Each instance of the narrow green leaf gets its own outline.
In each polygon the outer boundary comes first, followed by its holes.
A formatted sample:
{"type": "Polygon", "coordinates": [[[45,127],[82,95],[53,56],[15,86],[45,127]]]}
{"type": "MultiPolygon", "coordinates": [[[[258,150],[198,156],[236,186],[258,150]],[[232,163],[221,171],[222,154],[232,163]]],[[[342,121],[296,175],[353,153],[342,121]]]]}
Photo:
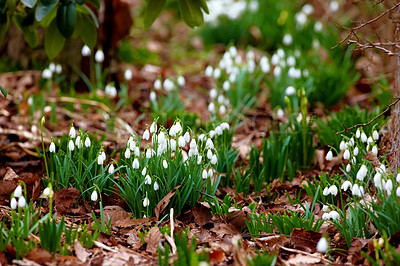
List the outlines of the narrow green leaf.
{"type": "Polygon", "coordinates": [[[7,97],[8,94],[6,90],[0,85],[0,89],[1,93],[5,96],[3,97],[7,97]]]}
{"type": "Polygon", "coordinates": [[[205,13],[209,14],[209,10],[207,4],[205,0],[199,0],[201,7],[204,11],[205,13]]]}
{"type": "Polygon", "coordinates": [[[100,27],[99,26],[99,23],[97,18],[93,11],[86,5],[83,5],[84,9],[85,7],[87,11],[88,11],[92,18],[94,23],[95,23],[96,28],[100,27]]]}
{"type": "Polygon", "coordinates": [[[23,3],[30,8],[34,8],[32,7],[36,4],[37,0],[21,0],[22,4],[23,3]]]}
{"type": "Polygon", "coordinates": [[[47,30],[45,34],[45,40],[44,44],[46,53],[50,59],[52,59],[56,57],[59,53],[63,47],[65,42],[65,38],[62,36],[57,27],[57,21],[54,19],[47,30]]]}
{"type": "Polygon", "coordinates": [[[179,0],[179,6],[182,18],[188,26],[193,28],[194,27],[202,25],[204,22],[203,14],[201,8],[201,4],[196,0],[179,0]]]}
{"type": "Polygon", "coordinates": [[[9,26],[9,18],[10,17],[6,16],[6,21],[5,23],[1,23],[0,26],[0,45],[4,39],[4,38],[9,26]]]}
{"type": "Polygon", "coordinates": [[[50,11],[52,11],[57,4],[57,2],[55,2],[47,6],[42,3],[40,3],[36,9],[35,17],[38,22],[42,21],[42,19],[48,15],[50,11]]]}
{"type": "Polygon", "coordinates": [[[167,0],[149,0],[145,10],[144,17],[144,28],[147,29],[151,27],[151,26],[160,14],[161,12],[164,8],[166,1],[167,0]]]}
{"type": "Polygon", "coordinates": [[[100,7],[100,1],[98,0],[89,0],[88,2],[92,3],[96,9],[99,9],[100,7]]]}

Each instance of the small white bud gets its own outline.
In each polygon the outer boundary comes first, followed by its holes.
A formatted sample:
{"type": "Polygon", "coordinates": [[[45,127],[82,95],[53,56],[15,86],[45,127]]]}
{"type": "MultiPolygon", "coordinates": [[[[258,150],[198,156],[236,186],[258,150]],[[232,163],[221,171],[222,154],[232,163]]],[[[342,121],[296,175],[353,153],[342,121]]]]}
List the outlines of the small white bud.
{"type": "Polygon", "coordinates": [[[145,167],[142,171],[142,175],[145,176],[147,171],[147,167],[145,167]]]}
{"type": "Polygon", "coordinates": [[[102,63],[104,60],[104,54],[102,50],[98,50],[95,55],[95,61],[98,63],[102,63]]]}
{"type": "Polygon", "coordinates": [[[149,130],[147,129],[146,129],[143,134],[143,139],[148,140],[149,140],[150,134],[149,130]]]}
{"type": "Polygon", "coordinates": [[[56,148],[54,142],[51,142],[49,149],[49,150],[51,153],[55,153],[56,148]]]}
{"type": "Polygon", "coordinates": [[[10,205],[11,209],[14,209],[14,211],[17,207],[17,202],[16,198],[13,197],[11,200],[10,205]]]}
{"type": "Polygon", "coordinates": [[[326,238],[324,237],[322,237],[318,242],[316,248],[317,251],[321,253],[326,253],[328,251],[329,245],[329,244],[326,238]]]}
{"type": "Polygon", "coordinates": [[[338,191],[338,190],[336,186],[337,185],[333,185],[329,187],[329,193],[335,196],[337,195],[338,191]]]}
{"type": "Polygon", "coordinates": [[[159,189],[159,186],[157,182],[155,180],[153,187],[155,192],[156,191],[159,189]]]}
{"type": "Polygon", "coordinates": [[[114,166],[115,165],[111,164],[108,169],[108,173],[111,174],[113,174],[115,169],[114,170],[114,166]]]}
{"type": "Polygon", "coordinates": [[[157,124],[154,122],[153,122],[150,127],[150,133],[155,133],[157,130],[157,124]]]}
{"type": "Polygon", "coordinates": [[[168,168],[168,164],[166,160],[164,158],[163,162],[163,166],[166,170],[168,168]]]}
{"type": "Polygon", "coordinates": [[[326,156],[326,160],[329,161],[331,161],[333,157],[333,155],[332,151],[329,151],[326,156]]]}
{"type": "Polygon", "coordinates": [[[347,146],[345,142],[342,140],[340,143],[340,150],[342,151],[346,150],[347,146]]]}
{"type": "Polygon", "coordinates": [[[132,163],[132,168],[135,169],[139,169],[139,162],[138,158],[135,158],[133,162],[132,163]]]}
{"type": "Polygon", "coordinates": [[[68,146],[69,150],[72,151],[74,150],[74,144],[72,140],[70,140],[68,146]]]}
{"type": "Polygon", "coordinates": [[[18,185],[14,191],[14,197],[17,197],[18,198],[22,196],[22,189],[21,185],[18,185]]]}
{"type": "Polygon", "coordinates": [[[217,156],[214,154],[211,159],[211,164],[216,164],[217,162],[217,156]]]}
{"type": "Polygon", "coordinates": [[[202,178],[205,179],[206,179],[208,175],[207,176],[207,171],[205,168],[202,173],[202,178]]]}
{"type": "Polygon", "coordinates": [[[86,45],[84,45],[81,50],[81,55],[84,56],[90,56],[91,52],[90,48],[86,45]]]}
{"type": "Polygon", "coordinates": [[[21,196],[18,200],[18,205],[20,208],[24,208],[26,204],[26,200],[25,200],[24,196],[21,196]]]}
{"type": "Polygon", "coordinates": [[[148,204],[150,203],[148,197],[146,197],[143,201],[143,207],[145,208],[150,205],[148,204]]]}
{"type": "Polygon", "coordinates": [[[125,154],[124,155],[126,159],[129,159],[131,155],[130,150],[128,147],[125,151],[125,154]]]}
{"type": "Polygon", "coordinates": [[[157,79],[156,81],[155,79],[154,85],[153,85],[155,90],[159,90],[163,87],[162,86],[161,80],[157,79]]]}
{"type": "Polygon", "coordinates": [[[186,143],[185,140],[186,139],[182,136],[179,136],[178,141],[179,148],[180,147],[184,147],[186,143]]]}
{"type": "Polygon", "coordinates": [[[346,168],[346,172],[350,172],[351,170],[351,164],[347,164],[346,168]]]}
{"type": "Polygon", "coordinates": [[[151,181],[152,183],[151,178],[148,174],[147,176],[146,174],[145,181],[144,183],[148,185],[151,185],[151,181]]]}
{"type": "Polygon", "coordinates": [[[69,132],[69,136],[72,138],[75,138],[76,136],[76,132],[74,127],[72,125],[69,132]]]}
{"type": "Polygon", "coordinates": [[[91,142],[89,137],[86,137],[85,142],[85,147],[90,147],[91,146],[91,142]]]}
{"type": "Polygon", "coordinates": [[[355,147],[355,149],[353,151],[354,156],[357,156],[359,152],[359,148],[357,147],[355,147]]]}
{"type": "Polygon", "coordinates": [[[343,155],[343,158],[346,160],[350,159],[350,151],[347,149],[346,149],[343,155]]]}
{"type": "Polygon", "coordinates": [[[378,140],[379,138],[379,134],[375,129],[373,132],[373,138],[374,140],[378,140]]]}
{"type": "Polygon", "coordinates": [[[186,84],[185,79],[183,76],[178,76],[177,81],[178,85],[182,87],[185,86],[185,82],[186,84]]]}
{"type": "Polygon", "coordinates": [[[340,217],[339,213],[336,211],[331,211],[330,214],[330,216],[332,220],[338,220],[340,217]]]}
{"type": "Polygon", "coordinates": [[[98,199],[98,194],[96,190],[94,190],[91,195],[91,201],[96,202],[98,199]]]}
{"type": "Polygon", "coordinates": [[[132,71],[130,69],[126,69],[124,73],[124,76],[125,80],[129,81],[130,80],[132,79],[133,75],[132,71]]]}

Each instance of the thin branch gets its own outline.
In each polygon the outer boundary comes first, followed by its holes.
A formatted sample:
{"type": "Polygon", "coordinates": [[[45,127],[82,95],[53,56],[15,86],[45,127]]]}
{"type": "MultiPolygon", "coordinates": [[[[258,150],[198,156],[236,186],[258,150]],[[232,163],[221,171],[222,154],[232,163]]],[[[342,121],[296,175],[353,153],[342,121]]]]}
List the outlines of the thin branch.
{"type": "Polygon", "coordinates": [[[345,129],[341,131],[336,133],[336,135],[341,134],[347,131],[349,131],[355,128],[360,127],[364,127],[369,125],[378,118],[387,112],[389,109],[400,101],[400,98],[395,98],[396,100],[387,106],[385,110],[373,118],[373,119],[366,123],[361,124],[357,124],[351,127],[347,128],[345,126],[345,129]]]}

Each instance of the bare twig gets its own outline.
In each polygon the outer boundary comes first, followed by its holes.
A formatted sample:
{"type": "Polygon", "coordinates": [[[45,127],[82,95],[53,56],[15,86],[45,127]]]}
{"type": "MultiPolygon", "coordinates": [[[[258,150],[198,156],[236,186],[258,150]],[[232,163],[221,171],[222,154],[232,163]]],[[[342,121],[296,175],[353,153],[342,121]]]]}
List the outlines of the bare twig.
{"type": "Polygon", "coordinates": [[[345,129],[341,131],[336,133],[336,135],[341,134],[347,131],[349,131],[355,128],[360,127],[364,127],[369,125],[378,118],[384,114],[393,106],[399,102],[400,98],[395,98],[396,100],[387,106],[385,110],[373,118],[373,119],[366,123],[361,124],[357,124],[348,128],[345,127],[345,129]]]}

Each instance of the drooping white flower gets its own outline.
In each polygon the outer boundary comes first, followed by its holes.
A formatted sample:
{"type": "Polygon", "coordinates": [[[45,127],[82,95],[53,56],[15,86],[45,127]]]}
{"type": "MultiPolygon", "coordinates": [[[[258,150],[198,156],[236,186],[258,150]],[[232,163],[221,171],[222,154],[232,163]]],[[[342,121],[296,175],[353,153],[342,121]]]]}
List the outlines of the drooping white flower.
{"type": "Polygon", "coordinates": [[[288,33],[284,35],[283,40],[283,44],[287,46],[291,45],[293,42],[293,38],[291,34],[288,33]]]}
{"type": "Polygon", "coordinates": [[[49,148],[49,152],[54,153],[55,153],[56,148],[54,142],[52,141],[49,148]]]}
{"type": "Polygon", "coordinates": [[[372,144],[374,142],[372,138],[373,137],[368,137],[367,142],[368,144],[372,144]]]}
{"type": "Polygon", "coordinates": [[[91,146],[91,142],[89,137],[86,137],[85,142],[85,147],[90,147],[91,146]]]}
{"type": "Polygon", "coordinates": [[[321,21],[317,21],[314,25],[314,31],[317,32],[321,32],[323,28],[323,25],[321,21]]]}
{"type": "Polygon", "coordinates": [[[379,138],[379,133],[375,130],[374,129],[372,136],[374,140],[378,140],[379,138]]]}
{"type": "Polygon", "coordinates": [[[12,210],[13,208],[15,210],[17,207],[17,202],[16,198],[13,197],[10,202],[10,206],[12,210]]]}
{"type": "Polygon", "coordinates": [[[338,191],[338,190],[336,186],[337,185],[333,185],[329,187],[329,193],[335,196],[337,195],[338,191]]]}
{"type": "Polygon", "coordinates": [[[360,130],[358,129],[357,128],[356,134],[356,138],[360,138],[361,134],[360,130]]]}
{"type": "Polygon", "coordinates": [[[210,65],[206,67],[205,71],[205,75],[209,77],[211,77],[213,73],[213,71],[214,71],[212,66],[210,65]]]}
{"type": "Polygon", "coordinates": [[[349,164],[351,163],[347,164],[346,168],[346,172],[350,172],[351,170],[351,164],[349,164]]]}
{"type": "Polygon", "coordinates": [[[330,216],[332,220],[338,220],[340,218],[340,214],[336,211],[331,211],[330,214],[330,216]]]}
{"type": "Polygon", "coordinates": [[[367,174],[367,167],[364,165],[362,165],[357,173],[356,177],[358,180],[363,181],[367,174]]]}
{"type": "Polygon", "coordinates": [[[217,126],[215,129],[215,133],[218,135],[222,135],[222,130],[221,126],[217,126]]]}
{"type": "Polygon", "coordinates": [[[327,187],[325,187],[323,191],[323,195],[325,196],[329,195],[329,188],[327,187]]]}
{"type": "Polygon", "coordinates": [[[307,15],[309,15],[313,13],[314,9],[314,7],[310,4],[306,4],[302,7],[302,11],[307,15]]]}
{"type": "Polygon", "coordinates": [[[51,187],[46,187],[43,192],[43,194],[45,197],[49,197],[52,192],[50,188],[51,187]]]}
{"type": "Polygon", "coordinates": [[[391,179],[387,180],[387,181],[385,185],[385,188],[388,194],[389,195],[390,195],[393,189],[393,183],[391,179]]]}
{"type": "Polygon", "coordinates": [[[333,12],[337,12],[339,9],[339,3],[335,0],[334,0],[330,2],[329,9],[333,12]]]}
{"type": "Polygon", "coordinates": [[[98,199],[98,194],[96,190],[94,190],[91,195],[91,201],[96,202],[98,199]]]}
{"type": "Polygon", "coordinates": [[[186,132],[184,135],[184,139],[186,143],[189,143],[190,141],[190,136],[189,132],[186,132]]]}
{"type": "Polygon", "coordinates": [[[125,151],[125,154],[124,155],[126,159],[129,159],[131,155],[130,150],[128,147],[125,151]]]}
{"type": "Polygon", "coordinates": [[[74,144],[72,140],[69,140],[69,142],[68,147],[70,151],[73,151],[74,149],[74,144]]]}
{"type": "Polygon", "coordinates": [[[162,86],[161,80],[157,79],[157,81],[156,79],[153,85],[153,86],[155,90],[159,90],[163,87],[162,86]]]}
{"type": "Polygon", "coordinates": [[[351,190],[352,190],[352,194],[353,196],[357,196],[361,197],[362,195],[360,190],[358,184],[354,184],[351,190]]]}
{"type": "Polygon", "coordinates": [[[18,200],[18,207],[23,208],[24,208],[26,204],[26,200],[25,200],[24,196],[21,196],[18,200]]]}
{"type": "Polygon", "coordinates": [[[156,180],[153,185],[154,191],[158,191],[159,187],[158,183],[157,182],[156,180]]]}
{"type": "Polygon", "coordinates": [[[210,130],[209,133],[210,138],[213,138],[215,135],[215,131],[214,130],[210,130]]]}
{"type": "Polygon", "coordinates": [[[341,151],[342,151],[346,150],[347,146],[345,142],[343,140],[340,142],[340,146],[339,146],[341,151]]]}
{"type": "Polygon", "coordinates": [[[197,144],[195,139],[192,139],[190,142],[190,148],[193,149],[197,148],[197,144]]]}
{"type": "Polygon", "coordinates": [[[282,71],[280,66],[275,66],[274,70],[273,71],[274,76],[277,77],[281,75],[281,71],[282,71]]]}
{"type": "Polygon", "coordinates": [[[163,85],[164,89],[168,92],[172,91],[174,88],[174,84],[171,80],[167,78],[167,79],[164,80],[163,85]]]}
{"type": "Polygon", "coordinates": [[[132,71],[128,68],[128,69],[125,70],[124,75],[125,80],[129,81],[130,80],[132,79],[133,75],[132,71]]]}
{"type": "Polygon", "coordinates": [[[396,192],[397,197],[400,197],[400,187],[397,187],[396,192]]]}
{"type": "Polygon", "coordinates": [[[202,173],[202,178],[205,179],[206,179],[208,175],[207,176],[207,171],[205,168],[202,173]]]}
{"type": "Polygon", "coordinates": [[[214,164],[214,166],[217,162],[217,158],[216,154],[214,154],[211,159],[211,164],[214,164]]]}
{"type": "Polygon", "coordinates": [[[400,183],[400,173],[397,173],[396,178],[396,182],[399,183],[400,183]]]}
{"type": "Polygon", "coordinates": [[[181,87],[185,86],[186,82],[184,77],[180,75],[179,77],[178,75],[177,81],[179,86],[181,86],[181,87]]]}
{"type": "Polygon", "coordinates": [[[224,91],[228,91],[230,88],[230,82],[228,81],[224,81],[223,85],[223,89],[224,91]]]}
{"type": "Polygon", "coordinates": [[[170,142],[170,146],[172,151],[175,151],[177,149],[176,140],[175,139],[171,139],[170,142]]]}
{"type": "Polygon", "coordinates": [[[139,167],[140,167],[138,158],[135,158],[132,163],[132,168],[135,169],[139,169],[139,167]]]}
{"type": "Polygon", "coordinates": [[[151,178],[148,174],[147,176],[146,174],[145,181],[144,183],[148,185],[151,185],[151,181],[152,183],[151,178]]]}
{"type": "Polygon", "coordinates": [[[326,156],[326,160],[329,161],[331,161],[333,157],[333,155],[332,151],[329,151],[326,156]]]}
{"type": "Polygon", "coordinates": [[[355,142],[354,138],[351,138],[348,143],[350,146],[354,146],[355,142]]]}
{"type": "Polygon", "coordinates": [[[146,151],[146,158],[148,158],[148,159],[152,157],[153,155],[153,150],[150,148],[149,147],[146,151]]]}
{"type": "Polygon", "coordinates": [[[270,71],[270,65],[267,57],[266,56],[262,56],[264,57],[261,57],[260,62],[260,66],[263,73],[269,73],[270,71]]]}
{"type": "Polygon", "coordinates": [[[210,177],[210,179],[213,175],[213,171],[211,167],[208,171],[208,177],[210,177]]]}
{"type": "Polygon", "coordinates": [[[363,131],[361,134],[361,140],[363,143],[367,142],[368,139],[365,133],[363,131]]]}
{"type": "Polygon", "coordinates": [[[166,170],[168,168],[168,164],[166,160],[164,158],[163,162],[163,166],[166,170]]]}
{"type": "Polygon", "coordinates": [[[316,248],[317,251],[321,253],[326,253],[328,251],[329,245],[329,244],[326,238],[324,237],[322,237],[318,242],[316,248]]]}
{"type": "Polygon", "coordinates": [[[86,45],[84,45],[81,50],[81,55],[84,56],[90,56],[91,52],[91,49],[86,45]]]}
{"type": "Polygon", "coordinates": [[[224,123],[220,123],[222,124],[220,125],[222,129],[223,130],[227,130],[225,129],[229,130],[230,127],[228,123],[226,122],[222,122],[224,123]]]}
{"type": "Polygon", "coordinates": [[[79,149],[83,147],[83,143],[80,136],[77,136],[76,141],[75,139],[75,144],[79,149]]]}
{"type": "Polygon", "coordinates": [[[343,158],[346,160],[350,159],[350,151],[347,149],[346,149],[343,155],[343,158]]]}
{"type": "Polygon", "coordinates": [[[327,205],[323,205],[322,211],[327,212],[329,210],[329,206],[327,205]]]}
{"type": "Polygon", "coordinates": [[[186,139],[182,136],[179,136],[178,141],[178,146],[180,147],[184,147],[186,143],[185,140],[186,139]]]}
{"type": "Polygon", "coordinates": [[[150,203],[148,197],[146,197],[143,201],[143,207],[145,208],[150,205],[148,204],[150,203]]]}
{"type": "Polygon", "coordinates": [[[112,164],[111,163],[108,169],[108,173],[111,174],[113,174],[115,169],[114,170],[114,165],[112,164]]]}
{"type": "Polygon", "coordinates": [[[359,152],[359,148],[357,147],[355,147],[353,151],[354,156],[357,156],[359,152]]]}
{"type": "Polygon", "coordinates": [[[209,138],[208,138],[206,142],[206,149],[214,149],[214,145],[212,140],[209,138]]]}
{"type": "Polygon", "coordinates": [[[213,99],[215,99],[217,96],[217,90],[213,88],[211,89],[209,95],[210,93],[210,98],[213,99]]]}
{"type": "Polygon", "coordinates": [[[50,69],[44,69],[42,73],[42,78],[45,79],[51,79],[52,77],[52,73],[50,69]]]}
{"type": "Polygon", "coordinates": [[[286,88],[285,94],[288,96],[290,96],[296,94],[296,89],[292,86],[290,86],[286,88]]]}
{"type": "Polygon", "coordinates": [[[342,184],[341,189],[344,191],[346,191],[350,188],[351,191],[352,186],[351,182],[347,180],[348,181],[346,181],[342,184]]]}
{"type": "Polygon", "coordinates": [[[149,97],[150,101],[155,102],[156,100],[156,94],[153,90],[152,92],[151,90],[150,95],[149,97]]]}
{"type": "Polygon", "coordinates": [[[374,176],[374,184],[377,188],[381,189],[383,188],[382,185],[382,174],[379,172],[377,172],[374,176]]]}
{"type": "Polygon", "coordinates": [[[146,129],[143,134],[143,139],[148,140],[149,140],[150,136],[150,133],[148,129],[146,129]]]}
{"type": "Polygon", "coordinates": [[[69,131],[69,135],[71,138],[75,138],[76,136],[76,132],[74,127],[72,125],[69,131]]]}
{"type": "Polygon", "coordinates": [[[22,187],[23,186],[19,185],[15,188],[14,193],[14,197],[17,197],[18,198],[22,196],[22,187]]]}
{"type": "Polygon", "coordinates": [[[104,60],[104,54],[102,50],[97,50],[97,52],[95,54],[95,61],[98,63],[102,63],[104,60]]]}
{"type": "Polygon", "coordinates": [[[52,71],[54,74],[55,70],[55,64],[54,63],[50,63],[49,67],[50,71],[52,71]]]}
{"type": "Polygon", "coordinates": [[[330,220],[331,218],[330,214],[329,213],[325,213],[322,215],[322,219],[325,220],[330,220]]]}
{"type": "Polygon", "coordinates": [[[378,150],[376,145],[374,146],[373,146],[371,151],[372,151],[373,154],[378,155],[378,150]]]}
{"type": "Polygon", "coordinates": [[[211,150],[208,150],[207,153],[207,158],[210,159],[212,158],[213,154],[211,150]]]}

